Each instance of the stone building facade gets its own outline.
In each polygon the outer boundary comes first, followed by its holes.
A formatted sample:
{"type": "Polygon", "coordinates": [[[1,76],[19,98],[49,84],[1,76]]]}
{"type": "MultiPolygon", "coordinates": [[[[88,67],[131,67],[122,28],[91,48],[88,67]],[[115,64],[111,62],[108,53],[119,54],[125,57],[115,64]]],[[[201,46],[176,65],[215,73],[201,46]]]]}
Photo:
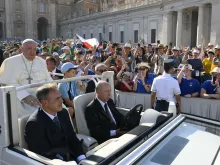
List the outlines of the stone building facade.
{"type": "Polygon", "coordinates": [[[57,37],[57,34],[59,29],[57,26],[57,22],[73,18],[74,17],[70,16],[74,6],[74,0],[0,0],[0,39],[16,39],[31,38],[35,39],[42,40],[49,38],[53,38],[57,37]]]}
{"type": "Polygon", "coordinates": [[[180,46],[180,45],[189,46],[201,45],[203,38],[206,44],[210,42],[214,44],[220,43],[220,1],[218,0],[143,0],[99,0],[95,2],[99,5],[99,9],[92,13],[91,14],[85,13],[81,15],[74,15],[73,19],[64,20],[58,23],[59,27],[59,35],[65,38],[72,38],[76,32],[77,33],[85,38],[95,37],[100,40],[113,41],[123,44],[129,40],[136,44],[143,41],[143,44],[160,42],[168,45],[170,44],[180,46]]]}

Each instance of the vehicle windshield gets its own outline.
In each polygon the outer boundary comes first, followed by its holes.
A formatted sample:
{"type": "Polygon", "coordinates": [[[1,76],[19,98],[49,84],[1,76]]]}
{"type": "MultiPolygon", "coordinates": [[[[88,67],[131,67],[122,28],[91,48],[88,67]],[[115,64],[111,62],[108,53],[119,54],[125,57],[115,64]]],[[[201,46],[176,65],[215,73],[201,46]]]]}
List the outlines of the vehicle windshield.
{"type": "Polygon", "coordinates": [[[149,152],[146,153],[137,160],[135,164],[140,165],[160,165],[167,164],[165,165],[182,164],[192,164],[192,162],[195,164],[200,164],[205,165],[210,163],[208,162],[215,162],[216,157],[214,156],[218,155],[220,144],[220,125],[218,125],[194,119],[187,118],[182,122],[166,137],[159,143],[149,152]],[[201,154],[193,154],[198,152],[201,154]],[[201,158],[202,155],[206,158],[201,158]],[[203,160],[204,162],[200,161],[203,160]]]}

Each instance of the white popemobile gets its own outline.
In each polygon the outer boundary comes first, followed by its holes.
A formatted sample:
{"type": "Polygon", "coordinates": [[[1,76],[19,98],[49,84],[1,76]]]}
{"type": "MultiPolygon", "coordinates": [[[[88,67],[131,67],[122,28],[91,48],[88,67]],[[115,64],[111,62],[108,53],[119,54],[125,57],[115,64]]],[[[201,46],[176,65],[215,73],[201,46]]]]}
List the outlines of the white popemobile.
{"type": "MultiPolygon", "coordinates": [[[[78,96],[74,100],[76,120],[78,133],[77,135],[79,139],[83,139],[83,148],[87,156],[87,160],[83,160],[78,164],[85,165],[90,165],[99,164],[106,165],[110,164],[127,165],[127,164],[160,165],[164,164],[171,165],[220,165],[220,122],[191,115],[181,114],[176,117],[176,108],[174,103],[170,103],[168,112],[158,112],[152,109],[147,109],[142,112],[143,106],[139,105],[131,109],[117,108],[125,117],[124,123],[126,124],[126,120],[132,117],[132,112],[137,111],[141,113],[141,119],[139,125],[132,130],[118,138],[108,140],[99,146],[95,139],[91,137],[88,129],[84,115],[85,106],[95,97],[95,93],[91,93],[78,96]]],[[[24,139],[24,129],[29,115],[18,118],[16,110],[17,99],[16,92],[23,89],[41,86],[46,83],[33,84],[15,88],[11,86],[1,87],[0,90],[1,109],[0,114],[0,165],[36,165],[40,164],[55,165],[73,165],[77,163],[73,161],[67,162],[57,159],[51,160],[28,150],[27,144],[24,139]]],[[[86,79],[91,79],[97,77],[109,82],[111,86],[111,97],[116,102],[118,101],[115,93],[113,79],[113,72],[106,72],[101,76],[87,76],[62,80],[52,81],[55,82],[65,82],[86,79]]],[[[129,95],[135,95],[131,93],[129,95]]]]}

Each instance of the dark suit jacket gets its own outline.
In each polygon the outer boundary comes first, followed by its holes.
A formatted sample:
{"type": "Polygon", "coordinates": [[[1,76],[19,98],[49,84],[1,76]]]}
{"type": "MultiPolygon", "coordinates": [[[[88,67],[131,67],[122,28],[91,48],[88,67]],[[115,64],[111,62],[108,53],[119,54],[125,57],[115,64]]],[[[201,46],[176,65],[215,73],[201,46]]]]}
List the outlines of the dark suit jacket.
{"type": "MultiPolygon", "coordinates": [[[[60,71],[57,67],[56,69],[56,73],[58,73],[62,74],[61,69],[60,71]]],[[[60,79],[63,79],[63,76],[56,76],[60,79]]]]}
{"type": "Polygon", "coordinates": [[[95,84],[93,80],[89,80],[87,84],[86,90],[85,93],[88,93],[95,92],[96,85],[95,84]]]}
{"type": "Polygon", "coordinates": [[[39,109],[39,110],[34,112],[30,117],[27,122],[25,130],[25,139],[28,145],[29,150],[46,157],[50,159],[61,159],[56,155],[58,154],[62,156],[64,161],[76,160],[78,156],[82,155],[84,154],[82,148],[81,143],[76,136],[76,134],[73,129],[72,125],[70,121],[68,112],[64,109],[60,112],[57,113],[62,129],[59,128],[56,124],[43,110],[39,109]]]}
{"type": "Polygon", "coordinates": [[[107,115],[97,98],[95,99],[89,103],[85,111],[85,116],[87,123],[87,125],[90,131],[91,136],[95,138],[98,142],[99,144],[113,137],[110,136],[110,130],[115,130],[119,128],[121,123],[123,119],[123,115],[119,113],[117,109],[116,110],[115,105],[112,99],[110,99],[107,103],[117,124],[116,129],[114,126],[111,122],[110,118],[107,115]]]}

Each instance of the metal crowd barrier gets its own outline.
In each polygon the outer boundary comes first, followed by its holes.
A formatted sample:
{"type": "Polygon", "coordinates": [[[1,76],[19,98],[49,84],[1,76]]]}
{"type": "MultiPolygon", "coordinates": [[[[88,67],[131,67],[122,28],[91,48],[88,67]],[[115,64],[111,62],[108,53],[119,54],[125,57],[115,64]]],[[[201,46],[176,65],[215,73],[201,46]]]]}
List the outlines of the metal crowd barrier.
{"type": "MultiPolygon", "coordinates": [[[[211,99],[195,98],[186,98],[182,97],[181,100],[181,109],[183,113],[186,113],[195,115],[203,117],[220,121],[220,101],[218,100],[211,99]]],[[[144,94],[134,93],[124,92],[116,90],[116,103],[118,107],[128,108],[132,108],[134,106],[138,104],[142,104],[144,106],[144,110],[145,109],[151,108],[150,99],[150,94],[144,94]]]]}

